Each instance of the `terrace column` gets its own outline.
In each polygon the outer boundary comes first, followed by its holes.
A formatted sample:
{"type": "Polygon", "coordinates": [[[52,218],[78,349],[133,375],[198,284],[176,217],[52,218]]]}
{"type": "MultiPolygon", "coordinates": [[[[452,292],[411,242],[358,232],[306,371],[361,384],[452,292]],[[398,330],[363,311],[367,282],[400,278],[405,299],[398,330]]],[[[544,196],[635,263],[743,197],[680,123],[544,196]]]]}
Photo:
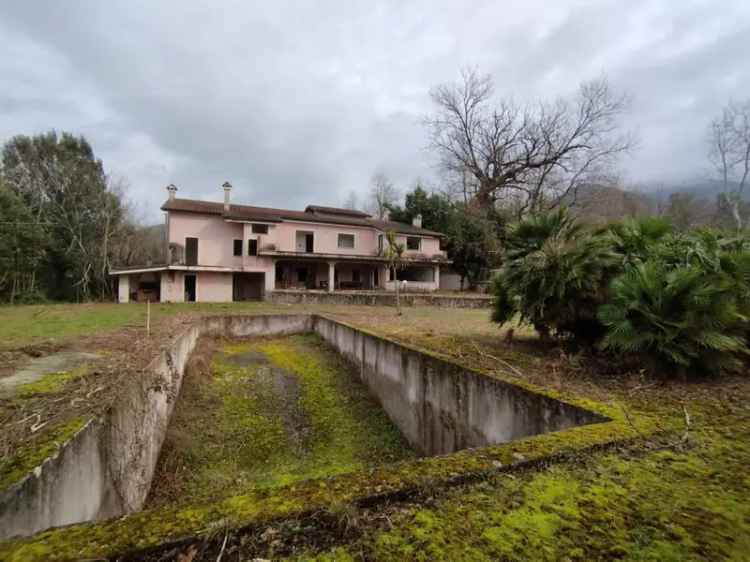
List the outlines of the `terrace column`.
{"type": "Polygon", "coordinates": [[[276,272],[277,262],[274,258],[271,261],[271,266],[265,274],[265,289],[266,293],[271,292],[275,290],[275,286],[276,272]]]}
{"type": "Polygon", "coordinates": [[[335,272],[335,268],[336,262],[328,262],[329,267],[328,280],[328,292],[334,292],[335,272]]]}
{"type": "Polygon", "coordinates": [[[435,265],[434,270],[434,280],[433,278],[434,285],[434,289],[437,290],[440,288],[440,265],[435,265]]]}

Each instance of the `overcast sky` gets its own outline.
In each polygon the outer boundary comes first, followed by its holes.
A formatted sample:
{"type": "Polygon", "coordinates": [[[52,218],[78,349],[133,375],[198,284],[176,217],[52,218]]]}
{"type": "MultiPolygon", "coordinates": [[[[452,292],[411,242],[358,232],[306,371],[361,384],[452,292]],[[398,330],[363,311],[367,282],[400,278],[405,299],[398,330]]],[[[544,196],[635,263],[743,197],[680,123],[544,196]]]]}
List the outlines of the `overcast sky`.
{"type": "Polygon", "coordinates": [[[750,98],[750,0],[648,2],[644,1],[396,2],[202,2],[0,1],[0,6],[0,77],[0,140],[55,129],[86,135],[111,175],[127,179],[129,198],[137,200],[148,219],[156,221],[167,183],[176,183],[183,197],[222,199],[221,184],[228,179],[235,187],[233,199],[251,204],[302,209],[308,203],[340,205],[351,189],[366,194],[372,173],[383,172],[404,190],[418,177],[438,185],[439,177],[419,119],[430,110],[429,88],[456,79],[462,66],[475,66],[495,77],[497,94],[521,100],[571,95],[581,81],[606,74],[614,88],[632,94],[634,102],[628,123],[639,135],[640,147],[621,163],[628,181],[680,181],[705,173],[706,126],[728,100],[750,98]]]}

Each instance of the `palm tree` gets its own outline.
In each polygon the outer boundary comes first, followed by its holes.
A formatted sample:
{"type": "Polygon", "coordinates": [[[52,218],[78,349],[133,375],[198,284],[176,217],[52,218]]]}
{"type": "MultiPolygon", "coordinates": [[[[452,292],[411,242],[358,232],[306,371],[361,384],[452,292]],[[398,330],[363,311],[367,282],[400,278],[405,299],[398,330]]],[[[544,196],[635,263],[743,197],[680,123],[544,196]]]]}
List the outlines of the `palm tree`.
{"type": "Polygon", "coordinates": [[[608,329],[602,344],[604,348],[627,354],[637,354],[649,359],[651,367],[669,370],[675,366],[684,375],[688,369],[723,371],[740,369],[748,354],[744,333],[747,318],[742,313],[737,291],[737,285],[729,274],[710,272],[696,265],[672,268],[659,261],[648,261],[632,267],[612,281],[610,301],[599,308],[599,318],[608,329]]]}
{"type": "Polygon", "coordinates": [[[387,260],[388,266],[393,273],[395,289],[397,313],[400,317],[402,313],[400,305],[400,289],[397,274],[397,272],[405,266],[403,259],[405,248],[404,244],[396,242],[396,231],[390,230],[385,233],[388,244],[384,251],[384,256],[387,260]]]}
{"type": "Polygon", "coordinates": [[[559,336],[575,336],[580,342],[593,343],[601,337],[603,329],[596,316],[596,310],[603,301],[607,282],[616,269],[617,256],[612,252],[610,241],[602,236],[597,236],[585,229],[563,210],[559,210],[530,217],[511,227],[506,238],[502,269],[494,282],[495,305],[493,320],[501,324],[508,322],[519,316],[521,320],[530,322],[545,340],[554,333],[559,336]]]}

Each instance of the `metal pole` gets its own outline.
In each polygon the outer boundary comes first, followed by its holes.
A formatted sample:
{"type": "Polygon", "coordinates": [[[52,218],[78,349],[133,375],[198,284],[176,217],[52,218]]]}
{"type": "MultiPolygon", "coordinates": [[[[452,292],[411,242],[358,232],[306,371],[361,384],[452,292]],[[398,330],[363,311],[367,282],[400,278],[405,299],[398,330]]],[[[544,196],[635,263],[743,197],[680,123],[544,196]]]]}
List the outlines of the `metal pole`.
{"type": "Polygon", "coordinates": [[[150,336],[150,298],[147,298],[147,322],[146,320],[147,336],[151,337],[150,336]]]}

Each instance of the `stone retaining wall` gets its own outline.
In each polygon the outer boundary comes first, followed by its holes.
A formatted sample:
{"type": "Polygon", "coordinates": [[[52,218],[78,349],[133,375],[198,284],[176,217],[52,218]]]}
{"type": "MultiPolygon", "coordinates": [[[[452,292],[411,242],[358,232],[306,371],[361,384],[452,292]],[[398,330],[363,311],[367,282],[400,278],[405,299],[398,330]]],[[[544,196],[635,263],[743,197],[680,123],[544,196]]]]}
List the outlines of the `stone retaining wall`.
{"type": "MultiPolygon", "coordinates": [[[[390,292],[335,292],[331,293],[323,291],[276,290],[267,294],[265,299],[271,302],[281,304],[349,305],[396,306],[395,294],[390,292]]],[[[492,304],[492,297],[485,295],[456,295],[425,293],[405,293],[400,296],[401,305],[406,307],[419,306],[429,306],[455,308],[467,308],[471,309],[490,308],[492,304]]]]}

